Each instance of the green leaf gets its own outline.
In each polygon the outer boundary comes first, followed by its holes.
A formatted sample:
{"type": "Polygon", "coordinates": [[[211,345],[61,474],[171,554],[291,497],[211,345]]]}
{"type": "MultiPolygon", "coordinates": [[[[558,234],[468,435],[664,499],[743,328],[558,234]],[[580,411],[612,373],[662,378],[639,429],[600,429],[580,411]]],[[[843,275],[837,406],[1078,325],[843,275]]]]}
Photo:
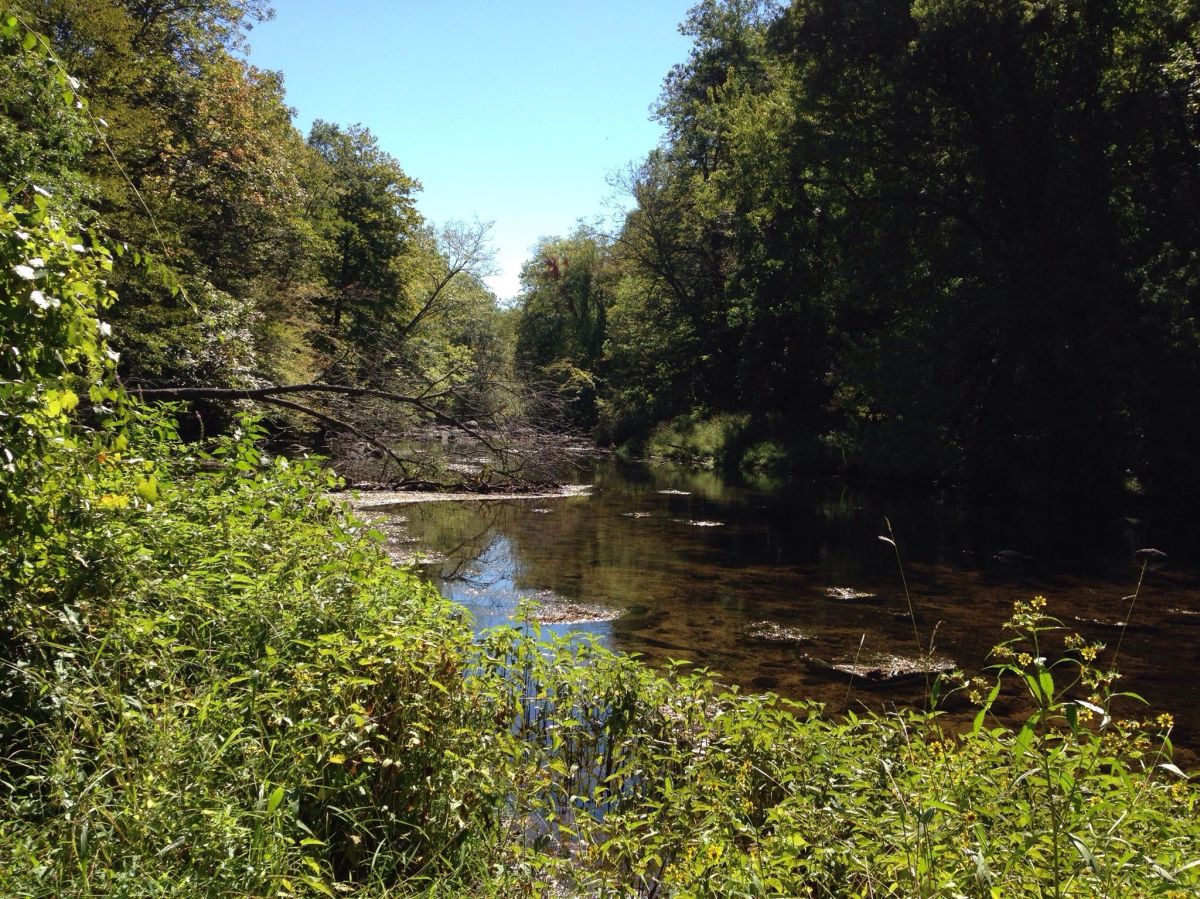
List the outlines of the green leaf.
{"type": "Polygon", "coordinates": [[[1072,843],[1084,861],[1094,873],[1099,873],[1099,867],[1093,853],[1089,849],[1081,838],[1075,834],[1069,834],[1069,838],[1072,843]]]}
{"type": "Polygon", "coordinates": [[[158,484],[156,476],[152,475],[150,477],[139,482],[136,488],[137,493],[142,499],[148,503],[153,503],[158,501],[159,497],[158,484]]]}
{"type": "Polygon", "coordinates": [[[1038,679],[1039,685],[1047,703],[1053,702],[1054,697],[1054,684],[1052,676],[1048,670],[1042,670],[1039,674],[1038,679]]]}
{"type": "MultiPolygon", "coordinates": [[[[301,875],[299,879],[310,887],[327,896],[333,897],[336,895],[331,888],[320,879],[306,875],[301,875]]],[[[306,858],[305,860],[315,867],[316,863],[311,860],[306,858]]]]}
{"type": "Polygon", "coordinates": [[[1034,733],[1030,726],[1026,724],[1021,729],[1014,740],[1013,748],[1014,752],[1018,758],[1027,753],[1032,747],[1034,737],[1034,733]]]}

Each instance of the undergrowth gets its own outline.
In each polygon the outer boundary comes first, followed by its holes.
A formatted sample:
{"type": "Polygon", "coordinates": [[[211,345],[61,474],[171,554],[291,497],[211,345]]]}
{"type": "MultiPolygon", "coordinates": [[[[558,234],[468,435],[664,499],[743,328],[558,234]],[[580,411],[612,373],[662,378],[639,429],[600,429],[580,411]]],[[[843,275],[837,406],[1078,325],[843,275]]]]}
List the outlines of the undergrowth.
{"type": "Polygon", "coordinates": [[[747,427],[748,417],[743,415],[718,414],[705,417],[698,413],[678,417],[668,422],[659,423],[645,441],[643,453],[651,458],[710,468],[722,466],[728,462],[730,448],[737,440],[740,433],[747,427]]]}
{"type": "Polygon", "coordinates": [[[125,451],[66,454],[50,481],[75,494],[70,541],[19,582],[6,607],[3,787],[0,796],[0,894],[15,896],[453,895],[908,896],[1184,896],[1200,883],[1196,791],[1170,762],[1169,720],[1120,721],[1111,713],[1113,675],[1095,665],[1101,649],[1067,637],[1037,599],[1017,606],[991,682],[963,682],[980,709],[973,730],[957,736],[943,732],[934,713],[831,719],[815,707],[727,690],[706,672],[656,671],[585,642],[544,638],[534,629],[502,628],[475,640],[460,612],[384,557],[374,536],[327,495],[332,477],[316,466],[262,455],[253,422],[210,447],[205,459],[180,444],[161,416],[135,412],[124,431],[125,451]],[[989,714],[1007,684],[1029,693],[1037,709],[1022,727],[1004,726],[989,714]]]}

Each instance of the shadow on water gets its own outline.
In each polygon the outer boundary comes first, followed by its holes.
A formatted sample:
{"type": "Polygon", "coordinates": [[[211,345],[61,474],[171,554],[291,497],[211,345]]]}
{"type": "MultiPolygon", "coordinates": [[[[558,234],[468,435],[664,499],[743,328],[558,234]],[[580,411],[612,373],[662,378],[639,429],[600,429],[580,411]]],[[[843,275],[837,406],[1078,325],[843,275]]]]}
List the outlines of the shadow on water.
{"type": "MultiPolygon", "coordinates": [[[[860,675],[855,681],[832,665],[918,655],[892,548],[880,541],[886,514],[894,526],[918,616],[921,641],[971,673],[985,668],[1015,599],[1045,594],[1049,612],[1086,637],[1115,646],[1140,569],[1132,557],[1139,535],[1114,527],[1105,542],[1074,546],[1054,522],[1016,523],[956,510],[897,491],[867,491],[830,478],[785,486],[766,484],[735,486],[712,474],[603,460],[580,473],[580,481],[594,485],[591,495],[549,500],[507,500],[405,505],[406,531],[437,560],[423,569],[445,594],[469,608],[482,628],[507,621],[520,598],[606,605],[622,612],[615,621],[551,626],[548,631],[587,631],[614,649],[638,653],[654,664],[681,658],[715,670],[743,688],[823,701],[833,708],[921,703],[924,679],[880,685],[860,675]]],[[[1178,741],[1196,747],[1200,685],[1195,678],[1200,646],[1200,570],[1172,562],[1148,574],[1121,646],[1122,688],[1141,693],[1155,707],[1176,712],[1178,741]]]]}

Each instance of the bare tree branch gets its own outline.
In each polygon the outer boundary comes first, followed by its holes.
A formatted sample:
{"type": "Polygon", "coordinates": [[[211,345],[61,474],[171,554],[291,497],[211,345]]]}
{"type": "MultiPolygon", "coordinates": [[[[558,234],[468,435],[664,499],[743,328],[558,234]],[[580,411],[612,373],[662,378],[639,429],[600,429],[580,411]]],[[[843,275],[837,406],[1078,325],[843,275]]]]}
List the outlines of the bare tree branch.
{"type": "MultiPolygon", "coordinates": [[[[216,401],[255,400],[282,406],[286,403],[279,399],[280,395],[303,393],[319,393],[378,398],[412,407],[441,422],[464,432],[494,452],[500,452],[499,448],[485,435],[469,425],[431,406],[428,401],[444,394],[425,394],[413,396],[372,388],[320,383],[320,382],[248,388],[179,387],[147,388],[132,388],[143,398],[158,401],[212,400],[216,401]]],[[[296,404],[291,404],[296,410],[337,425],[381,447],[378,441],[340,420],[296,404]]],[[[388,450],[388,453],[398,462],[402,461],[388,450]]]]}
{"type": "Polygon", "coordinates": [[[338,418],[289,400],[282,399],[276,396],[263,396],[255,398],[260,401],[304,414],[351,433],[375,447],[400,466],[401,471],[407,473],[409,463],[398,455],[383,443],[355,426],[338,418]]]}
{"type": "Polygon", "coordinates": [[[475,221],[469,224],[461,222],[447,223],[434,241],[436,248],[435,256],[440,261],[444,260],[444,267],[440,265],[430,272],[427,292],[419,307],[409,320],[398,328],[398,339],[403,341],[430,315],[436,311],[443,296],[456,279],[464,274],[480,280],[492,270],[492,251],[487,243],[492,223],[475,221]]]}

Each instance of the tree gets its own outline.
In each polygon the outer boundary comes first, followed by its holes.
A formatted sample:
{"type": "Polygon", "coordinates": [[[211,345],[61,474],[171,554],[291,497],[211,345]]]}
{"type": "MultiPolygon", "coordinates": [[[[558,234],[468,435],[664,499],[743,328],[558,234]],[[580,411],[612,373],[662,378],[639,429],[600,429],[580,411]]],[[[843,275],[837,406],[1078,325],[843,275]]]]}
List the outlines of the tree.
{"type": "Polygon", "coordinates": [[[1200,361],[1191,321],[1197,305],[1199,122],[1195,100],[1200,13],[1177,3],[936,3],[797,0],[782,12],[761,4],[714,0],[695,6],[683,28],[696,42],[688,60],[667,77],[660,109],[669,137],[627,180],[635,204],[617,238],[623,274],[609,320],[610,419],[636,428],[687,411],[750,411],[759,431],[785,442],[836,445],[862,470],[963,485],[978,495],[1054,497],[1054,503],[1117,498],[1134,481],[1163,489],[1200,461],[1166,424],[1181,419],[1200,361]]]}
{"type": "Polygon", "coordinates": [[[1167,245],[1196,241],[1194,126],[1181,117],[1185,84],[1167,69],[1181,42],[1195,47],[1197,16],[1173,4],[1049,4],[1034,10],[1016,2],[987,5],[946,1],[939,4],[795,3],[772,32],[773,46],[794,73],[792,96],[802,128],[789,142],[808,183],[820,191],[843,253],[825,277],[847,346],[839,365],[844,394],[869,411],[860,432],[877,465],[890,457],[906,468],[965,482],[981,493],[1053,493],[1078,499],[1117,495],[1138,452],[1141,376],[1125,341],[1153,341],[1138,302],[1140,270],[1167,245]]]}
{"type": "Polygon", "coordinates": [[[522,288],[516,332],[516,357],[527,381],[546,382],[568,409],[569,422],[590,428],[596,421],[596,395],[615,277],[607,242],[581,227],[569,238],[546,238],[539,242],[534,257],[523,266],[521,277],[522,288]]]}
{"type": "Polygon", "coordinates": [[[316,217],[323,224],[326,247],[320,266],[332,293],[330,314],[333,329],[340,330],[345,310],[354,310],[362,320],[377,319],[396,305],[401,288],[399,264],[421,223],[411,196],[420,185],[404,173],[395,159],[380,149],[377,140],[367,129],[356,125],[345,129],[319,119],[313,125],[307,142],[327,164],[328,172],[314,201],[321,208],[316,217]]]}

